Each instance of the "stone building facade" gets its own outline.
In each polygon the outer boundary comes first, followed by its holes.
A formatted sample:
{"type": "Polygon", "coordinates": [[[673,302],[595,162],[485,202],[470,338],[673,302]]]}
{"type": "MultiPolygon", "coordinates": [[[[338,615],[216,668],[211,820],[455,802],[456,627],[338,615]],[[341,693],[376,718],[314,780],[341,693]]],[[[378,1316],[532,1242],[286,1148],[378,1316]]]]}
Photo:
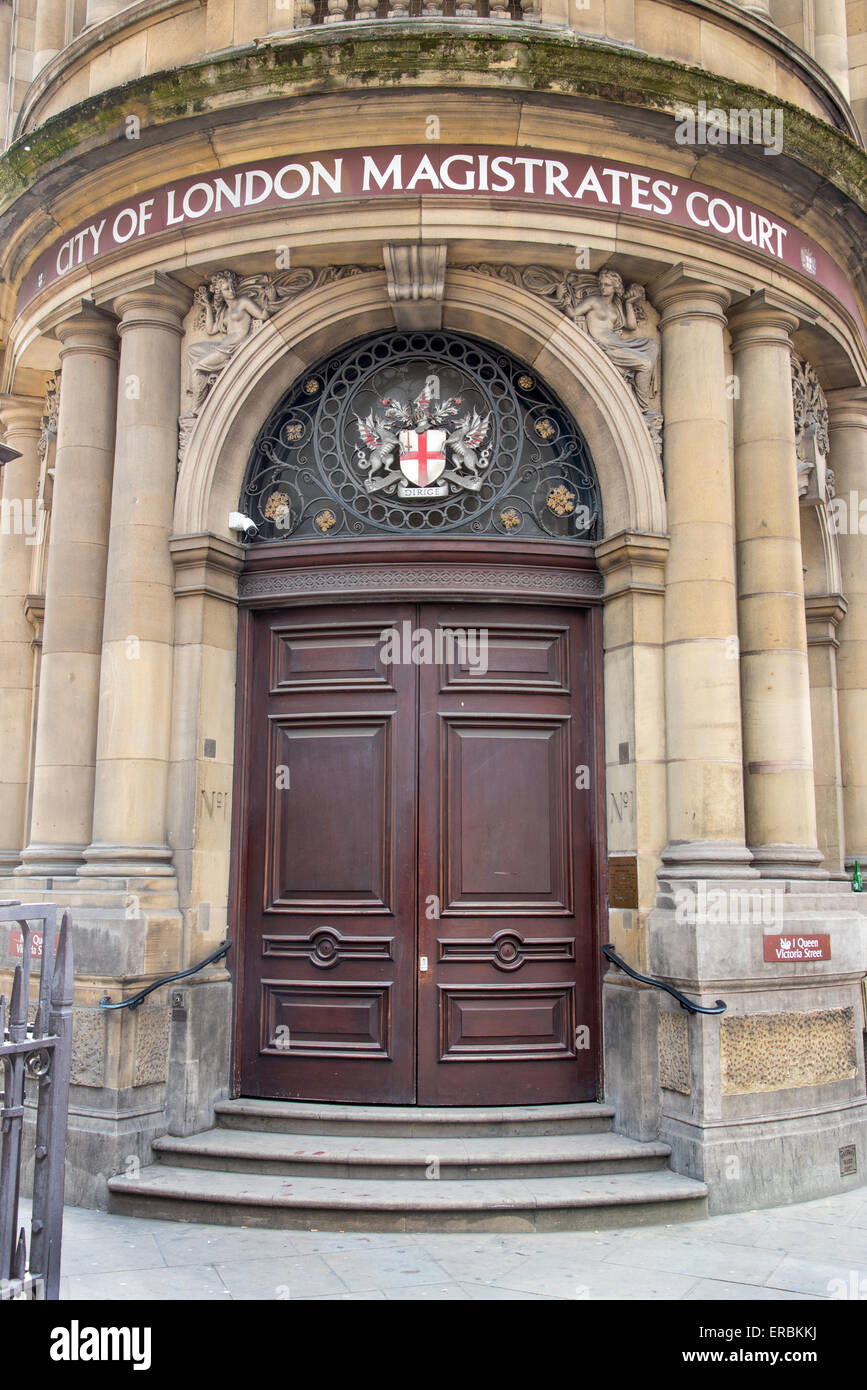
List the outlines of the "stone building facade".
{"type": "MultiPolygon", "coordinates": [[[[466,1085],[428,1094],[476,1106],[522,1100],[607,1099],[621,1134],[670,1144],[674,1171],[705,1181],[717,1211],[820,1195],[862,1182],[867,1160],[863,995],[867,929],[851,873],[867,859],[867,157],[867,17],[863,0],[520,0],[135,0],[0,0],[4,149],[0,164],[3,498],[0,572],[0,898],[73,905],[77,987],[68,1194],[101,1205],[109,1179],[149,1160],[153,1138],[207,1130],[221,1098],[242,1094],[407,1102],[429,1093],[358,1080],[402,1038],[412,1054],[414,956],[392,1006],[354,992],[353,1035],[280,1058],[272,1032],[310,1017],[288,987],[324,989],[331,954],[368,952],[358,980],[383,981],[380,941],[399,913],[400,826],[377,894],[354,903],[367,936],[351,940],[345,885],[303,835],[333,807],[330,861],[345,868],[352,782],[323,801],[311,767],[332,768],[326,739],[309,769],[291,699],[318,730],[338,716],[375,722],[390,684],[361,638],[400,619],[501,629],[506,663],[473,717],[492,727],[549,730],[555,691],[573,698],[567,799],[561,767],[522,804],[508,767],[538,771],[528,734],[498,771],[504,830],[493,851],[478,825],[492,810],[467,771],[456,795],[479,864],[511,845],[528,890],[508,903],[464,865],[461,886],[430,879],[444,909],[435,962],[458,950],[498,956],[486,1000],[530,977],[542,1054],[582,1073],[581,1091],[540,1083],[528,1039],[466,1085]],[[286,814],[257,762],[260,733],[285,720],[302,789],[286,814]],[[582,665],[573,680],[531,662],[580,613],[582,665]],[[230,956],[150,995],[139,1010],[100,1009],[210,956],[228,936],[230,956]],[[631,968],[726,1013],[696,1014],[602,959],[606,941],[631,968]],[[343,620],[356,624],[345,669],[315,654],[343,620]],[[270,949],[250,933],[263,899],[270,949]],[[542,999],[546,968],[560,993],[542,999]]],[[[428,783],[408,764],[405,807],[424,822],[428,783]]],[[[430,1037],[465,996],[445,981],[430,1037]]],[[[431,1076],[469,1076],[445,1056],[469,1031],[429,1062],[431,1076]]],[[[0,980],[15,965],[12,939],[0,943],[0,980]]],[[[421,886],[406,918],[425,929],[421,886]]]]}

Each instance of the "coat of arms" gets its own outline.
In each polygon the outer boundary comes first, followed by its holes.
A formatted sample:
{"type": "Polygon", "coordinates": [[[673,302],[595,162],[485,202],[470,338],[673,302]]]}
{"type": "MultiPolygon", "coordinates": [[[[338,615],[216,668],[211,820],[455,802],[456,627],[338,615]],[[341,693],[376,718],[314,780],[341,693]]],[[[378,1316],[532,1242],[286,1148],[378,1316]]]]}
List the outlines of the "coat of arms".
{"type": "Polygon", "coordinates": [[[490,413],[483,417],[474,409],[461,414],[462,398],[458,395],[441,402],[427,384],[413,402],[404,402],[392,397],[382,398],[382,411],[371,410],[365,418],[355,415],[363,444],[356,454],[357,466],[367,474],[365,486],[367,492],[394,491],[403,500],[442,498],[457,490],[479,492],[490,457],[490,446],[480,449],[489,431],[490,413]]]}

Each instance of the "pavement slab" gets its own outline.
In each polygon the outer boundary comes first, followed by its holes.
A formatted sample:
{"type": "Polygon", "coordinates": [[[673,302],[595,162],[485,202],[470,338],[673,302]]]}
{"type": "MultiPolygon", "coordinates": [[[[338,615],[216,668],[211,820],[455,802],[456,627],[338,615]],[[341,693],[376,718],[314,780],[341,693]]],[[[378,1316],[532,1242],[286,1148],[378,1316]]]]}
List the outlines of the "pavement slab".
{"type": "MultiPolygon", "coordinates": [[[[305,1229],[289,1231],[136,1218],[68,1207],[65,1213],[61,1299],[71,1300],[188,1301],[447,1301],[754,1300],[758,1302],[867,1298],[867,1189],[860,1188],[833,1198],[682,1223],[571,1232],[384,1232],[305,1229]]],[[[28,1204],[22,1202],[21,1222],[27,1222],[28,1204]]]]}

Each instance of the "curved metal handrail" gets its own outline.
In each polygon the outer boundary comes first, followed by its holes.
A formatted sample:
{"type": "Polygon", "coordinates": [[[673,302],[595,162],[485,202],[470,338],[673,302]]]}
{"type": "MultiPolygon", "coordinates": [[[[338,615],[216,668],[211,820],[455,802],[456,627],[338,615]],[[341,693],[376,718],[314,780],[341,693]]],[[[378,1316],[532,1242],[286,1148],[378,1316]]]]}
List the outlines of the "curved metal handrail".
{"type": "Polygon", "coordinates": [[[727,1007],[725,1002],[717,999],[715,1007],[707,1007],[699,1005],[688,998],[675,988],[658,980],[643,975],[633,969],[622,960],[614,951],[610,944],[603,944],[601,949],[606,958],[634,979],[638,981],[667,992],[678,1001],[681,1007],[692,1013],[714,1015],[719,1015],[726,1011],[727,1007]]]}
{"type": "Polygon", "coordinates": [[[105,996],[99,1003],[99,1007],[108,1010],[131,1008],[135,1009],[149,994],[169,983],[195,974],[208,965],[226,956],[231,948],[231,942],[227,939],[219,948],[205,959],[188,969],[168,975],[151,984],[129,998],[117,1003],[111,1003],[109,996],[105,996]]]}

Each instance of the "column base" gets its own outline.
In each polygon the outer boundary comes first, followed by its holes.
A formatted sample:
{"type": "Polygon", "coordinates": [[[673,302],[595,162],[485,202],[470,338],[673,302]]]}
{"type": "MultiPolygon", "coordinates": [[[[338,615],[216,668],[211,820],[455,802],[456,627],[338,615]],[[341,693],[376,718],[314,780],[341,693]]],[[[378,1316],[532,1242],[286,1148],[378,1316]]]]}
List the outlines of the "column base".
{"type": "Polygon", "coordinates": [[[708,1210],[712,1215],[814,1200],[862,1187],[867,1161],[867,1100],[807,1113],[756,1118],[745,1115],[701,1124],[679,1115],[664,1114],[658,1135],[672,1150],[671,1163],[675,1171],[708,1183],[708,1210]],[[851,1153],[846,1165],[841,1150],[854,1148],[855,1171],[841,1171],[852,1164],[851,1153]]]}
{"type": "Polygon", "coordinates": [[[74,877],[82,864],[85,849],[84,845],[34,843],[22,850],[19,857],[20,861],[14,871],[16,875],[41,877],[39,878],[74,877]]]}
{"type": "Polygon", "coordinates": [[[828,1195],[862,1184],[867,1166],[867,1101],[865,1097],[861,994],[867,948],[867,920],[846,884],[821,876],[719,882],[670,880],[661,872],[658,900],[648,919],[648,974],[677,988],[703,1006],[722,1000],[727,1007],[722,1015],[690,1015],[665,993],[657,996],[661,1109],[660,1138],[671,1145],[674,1170],[708,1183],[711,1212],[735,1211],[828,1195]],[[826,959],[787,961],[765,955],[765,938],[824,936],[831,940],[826,959]]]}
{"type": "Polygon", "coordinates": [[[747,878],[757,876],[757,870],[752,868],[752,855],[743,842],[729,841],[676,841],[668,844],[662,852],[661,858],[664,868],[660,870],[660,876],[666,878],[747,878]]]}
{"type": "Polygon", "coordinates": [[[140,845],[93,843],[84,851],[82,863],[78,871],[80,877],[96,876],[101,878],[175,876],[171,849],[165,845],[140,845]]]}
{"type": "Polygon", "coordinates": [[[21,862],[22,853],[20,849],[16,851],[10,851],[0,850],[0,877],[6,876],[14,873],[21,862]]]}
{"type": "Polygon", "coordinates": [[[816,847],[784,844],[751,846],[751,852],[756,869],[762,877],[785,878],[826,879],[831,877],[829,871],[820,867],[823,862],[823,855],[816,847]]]}

